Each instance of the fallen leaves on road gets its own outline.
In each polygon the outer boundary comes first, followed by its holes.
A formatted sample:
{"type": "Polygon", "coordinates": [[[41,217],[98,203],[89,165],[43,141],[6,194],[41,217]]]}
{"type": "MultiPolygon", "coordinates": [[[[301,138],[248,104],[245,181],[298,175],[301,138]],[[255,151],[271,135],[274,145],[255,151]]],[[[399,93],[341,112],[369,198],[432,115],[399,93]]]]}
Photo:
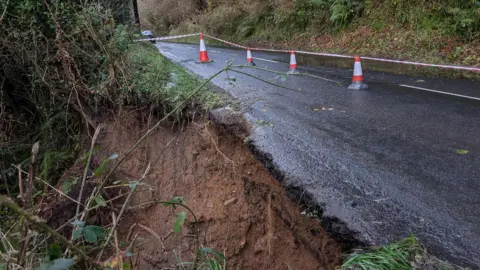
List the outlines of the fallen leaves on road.
{"type": "Polygon", "coordinates": [[[455,152],[460,155],[465,155],[469,153],[469,151],[467,150],[460,149],[455,152]]]}

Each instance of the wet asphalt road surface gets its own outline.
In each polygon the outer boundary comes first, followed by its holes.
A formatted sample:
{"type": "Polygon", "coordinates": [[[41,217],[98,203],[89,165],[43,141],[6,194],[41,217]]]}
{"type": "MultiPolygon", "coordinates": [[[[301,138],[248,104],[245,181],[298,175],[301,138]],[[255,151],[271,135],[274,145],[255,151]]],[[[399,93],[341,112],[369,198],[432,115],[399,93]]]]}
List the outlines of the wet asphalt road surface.
{"type": "MultiPolygon", "coordinates": [[[[348,69],[325,67],[302,67],[298,70],[340,82],[333,82],[311,77],[290,76],[285,79],[280,75],[253,69],[240,69],[265,80],[304,92],[282,89],[241,74],[228,73],[237,80],[232,83],[224,72],[212,82],[227,91],[243,105],[246,117],[254,126],[251,136],[255,148],[271,157],[271,165],[284,175],[283,181],[286,186],[298,189],[323,207],[325,217],[340,221],[337,227],[344,223],[350,232],[358,232],[357,238],[369,244],[380,244],[401,239],[412,232],[420,238],[430,252],[455,263],[480,269],[480,101],[400,86],[405,85],[480,98],[480,81],[421,78],[363,71],[371,90],[361,91],[347,90],[353,71],[348,69]],[[459,149],[469,150],[467,155],[456,154],[459,149]]],[[[226,66],[228,61],[240,65],[245,63],[246,52],[239,50],[209,47],[209,54],[214,63],[196,64],[199,46],[173,43],[157,43],[160,52],[173,61],[179,63],[201,77],[208,77],[226,66]]],[[[283,72],[288,71],[288,54],[252,52],[257,66],[283,72]]]]}

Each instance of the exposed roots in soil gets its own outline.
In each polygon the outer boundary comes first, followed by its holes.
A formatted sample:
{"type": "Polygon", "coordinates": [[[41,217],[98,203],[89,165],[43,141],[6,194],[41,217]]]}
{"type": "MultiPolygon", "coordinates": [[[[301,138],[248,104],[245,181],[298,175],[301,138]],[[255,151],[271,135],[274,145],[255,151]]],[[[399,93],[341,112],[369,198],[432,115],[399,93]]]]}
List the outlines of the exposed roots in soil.
{"type": "MultiPolygon", "coordinates": [[[[117,180],[138,179],[147,166],[151,165],[150,173],[144,181],[147,191],[137,193],[132,199],[131,204],[135,210],[128,212],[119,225],[119,238],[130,243],[136,237],[135,252],[138,269],[175,268],[195,260],[195,246],[209,247],[225,253],[228,269],[333,269],[341,263],[341,250],[339,245],[329,237],[317,220],[302,215],[297,205],[290,200],[281,184],[271,176],[252,155],[243,141],[223,128],[214,126],[204,122],[197,122],[180,129],[165,125],[152,133],[131,155],[120,167],[116,175],[117,180]],[[168,200],[176,196],[182,196],[199,221],[196,225],[192,214],[187,212],[187,217],[181,233],[172,233],[172,227],[177,211],[155,203],[137,209],[133,206],[153,201],[168,200]]],[[[123,153],[141,136],[146,126],[132,114],[120,121],[113,121],[107,124],[99,143],[105,153],[123,153]]]]}

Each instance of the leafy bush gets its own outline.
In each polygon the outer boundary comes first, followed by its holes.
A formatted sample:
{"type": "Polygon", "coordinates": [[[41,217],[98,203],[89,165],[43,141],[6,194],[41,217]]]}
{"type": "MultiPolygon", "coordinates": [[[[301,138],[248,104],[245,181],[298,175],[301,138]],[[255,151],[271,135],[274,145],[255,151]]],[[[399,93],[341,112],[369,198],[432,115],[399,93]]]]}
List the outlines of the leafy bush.
{"type": "Polygon", "coordinates": [[[331,11],[331,15],[330,19],[335,25],[340,26],[345,26],[355,17],[360,16],[364,8],[364,1],[354,0],[335,0],[332,5],[330,9],[331,11]]]}
{"type": "Polygon", "coordinates": [[[457,35],[467,40],[473,40],[479,37],[480,27],[480,1],[476,0],[460,0],[430,1],[428,2],[416,0],[396,0],[391,2],[390,7],[394,9],[396,19],[398,23],[408,25],[419,31],[437,29],[444,34],[451,35],[457,35]]]}
{"type": "Polygon", "coordinates": [[[321,23],[323,19],[328,17],[324,15],[329,12],[324,7],[323,3],[313,3],[310,1],[300,0],[302,1],[296,1],[295,8],[294,12],[291,15],[291,19],[292,23],[295,28],[305,30],[309,25],[317,23],[321,23]]]}
{"type": "Polygon", "coordinates": [[[450,30],[454,33],[456,33],[469,40],[473,40],[480,37],[480,1],[474,4],[472,2],[472,6],[466,8],[464,7],[448,7],[444,9],[450,26],[450,30]]]}

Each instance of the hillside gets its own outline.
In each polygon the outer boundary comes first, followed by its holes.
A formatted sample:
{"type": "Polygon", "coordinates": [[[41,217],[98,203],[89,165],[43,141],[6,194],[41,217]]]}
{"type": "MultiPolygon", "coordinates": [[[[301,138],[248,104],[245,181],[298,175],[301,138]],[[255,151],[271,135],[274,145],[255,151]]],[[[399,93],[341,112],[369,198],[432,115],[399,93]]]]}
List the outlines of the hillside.
{"type": "Polygon", "coordinates": [[[288,0],[235,1],[231,0],[142,0],[139,5],[142,27],[154,29],[156,35],[190,33],[202,31],[220,37],[245,44],[284,48],[293,48],[334,53],[357,54],[368,56],[469,66],[480,67],[480,0],[436,0],[432,1],[412,0],[288,0]]]}

